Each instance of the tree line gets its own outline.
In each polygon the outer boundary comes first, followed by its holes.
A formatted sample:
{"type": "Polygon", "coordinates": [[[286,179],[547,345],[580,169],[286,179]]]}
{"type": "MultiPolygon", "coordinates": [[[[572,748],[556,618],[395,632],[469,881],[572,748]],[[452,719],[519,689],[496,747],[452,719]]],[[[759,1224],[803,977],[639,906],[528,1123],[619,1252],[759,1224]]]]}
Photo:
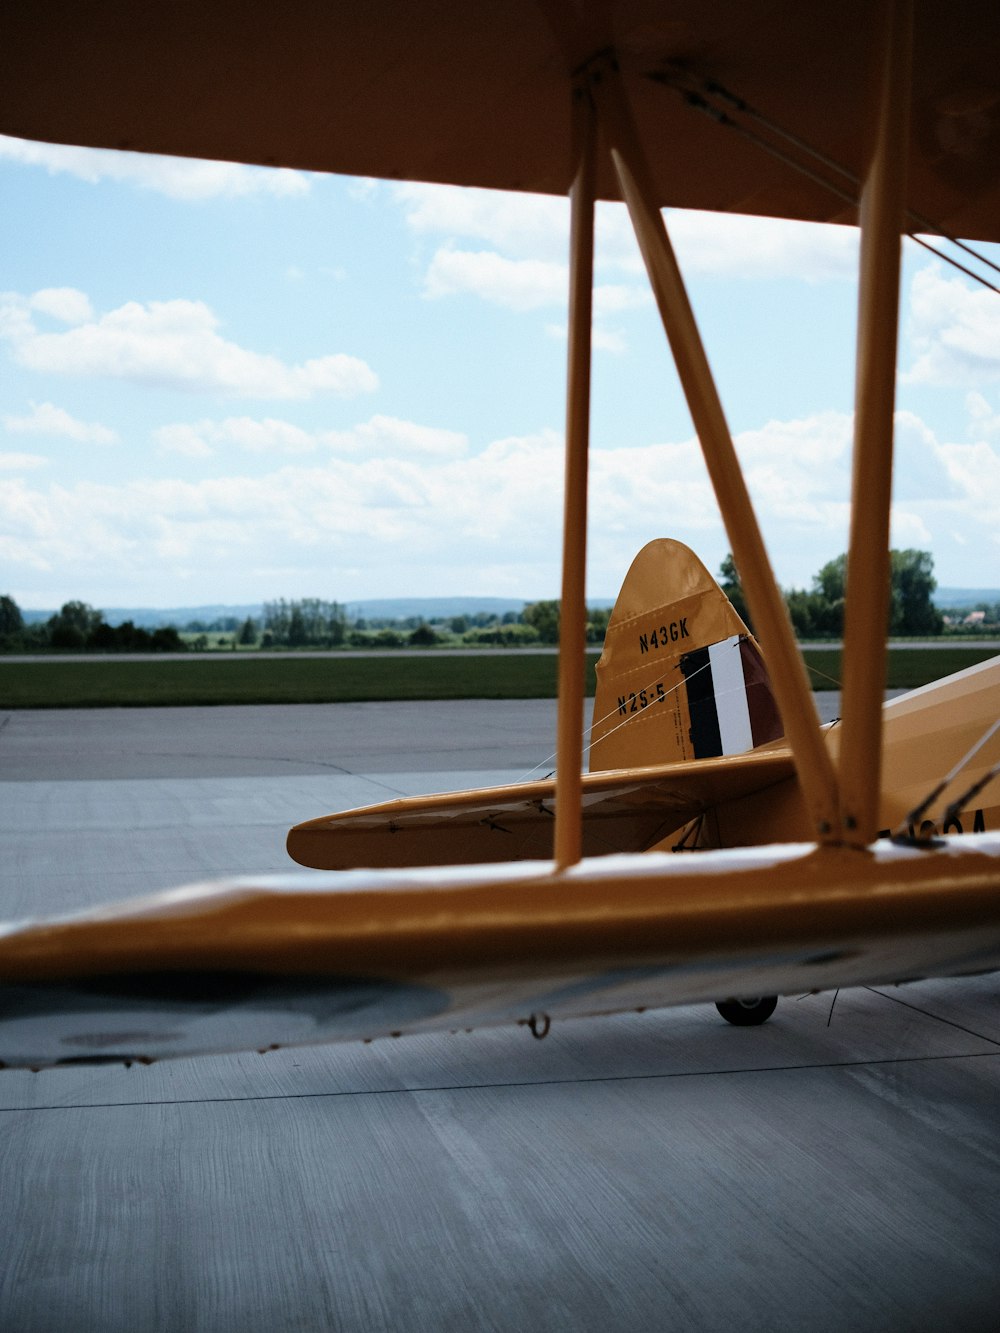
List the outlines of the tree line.
{"type": "MultiPolygon", "coordinates": [[[[933,574],[933,556],[927,551],[893,549],[890,553],[890,594],[887,632],[894,636],[937,636],[944,630],[944,616],[931,599],[937,584],[933,574]]],[[[783,595],[798,639],[839,639],[843,636],[846,599],[847,557],[845,553],[828,562],[814,575],[811,589],[787,589],[783,595]]],[[[751,630],[752,625],[738,570],[730,553],[721,564],[719,579],[720,585],[751,630]]]]}
{"type": "Polygon", "coordinates": [[[113,627],[104,620],[103,613],[80,601],[70,601],[46,621],[26,625],[17,603],[9,595],[0,596],[0,652],[42,652],[50,650],[68,650],[102,652],[168,652],[181,650],[186,646],[175,627],[161,627],[151,631],[136,625],[130,620],[113,627]]]}
{"type": "MultiPolygon", "coordinates": [[[[260,619],[227,617],[207,625],[194,621],[185,627],[187,642],[174,626],[148,630],[127,621],[113,628],[104,621],[103,613],[78,600],[67,603],[45,622],[27,625],[12,597],[0,596],[0,651],[170,651],[215,647],[275,648],[365,648],[430,647],[439,644],[495,645],[513,647],[558,643],[560,601],[542,600],[526,604],[521,613],[460,615],[427,622],[418,617],[392,621],[358,618],[349,620],[342,603],[315,598],[264,602],[260,619]],[[208,633],[219,633],[213,646],[208,633]]],[[[909,549],[891,551],[889,633],[898,636],[935,636],[944,630],[944,617],[931,598],[936,586],[930,552],[909,549]]],[[[810,589],[787,589],[784,594],[792,622],[799,639],[837,639],[843,636],[847,559],[844,553],[824,565],[813,578],[810,589]]],[[[719,584],[745,622],[753,628],[734,557],[729,553],[720,565],[719,584]]],[[[589,644],[603,644],[611,609],[588,608],[585,634],[589,644]]],[[[987,609],[1000,622],[999,606],[987,609]]]]}

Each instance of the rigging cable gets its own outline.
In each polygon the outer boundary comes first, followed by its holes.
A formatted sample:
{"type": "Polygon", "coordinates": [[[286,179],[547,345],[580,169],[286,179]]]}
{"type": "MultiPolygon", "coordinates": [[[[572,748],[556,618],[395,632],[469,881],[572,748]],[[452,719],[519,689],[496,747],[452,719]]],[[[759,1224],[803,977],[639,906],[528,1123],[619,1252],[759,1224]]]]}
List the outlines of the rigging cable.
{"type": "MultiPolygon", "coordinates": [[[[812,181],[853,208],[859,205],[860,180],[853,172],[769,118],[715,80],[699,79],[688,71],[673,67],[650,72],[648,78],[678,92],[686,104],[708,116],[716,123],[735,132],[752,144],[812,181]],[[756,122],[828,170],[841,176],[851,189],[837,184],[746,126],[711,101],[712,96],[722,100],[740,114],[756,122]]],[[[996,284],[922,238],[916,229],[930,232],[967,254],[977,262],[1000,274],[1000,265],[950,233],[938,224],[911,209],[907,209],[907,219],[916,226],[905,233],[910,239],[983,286],[999,295],[1000,289],[996,284]]]]}

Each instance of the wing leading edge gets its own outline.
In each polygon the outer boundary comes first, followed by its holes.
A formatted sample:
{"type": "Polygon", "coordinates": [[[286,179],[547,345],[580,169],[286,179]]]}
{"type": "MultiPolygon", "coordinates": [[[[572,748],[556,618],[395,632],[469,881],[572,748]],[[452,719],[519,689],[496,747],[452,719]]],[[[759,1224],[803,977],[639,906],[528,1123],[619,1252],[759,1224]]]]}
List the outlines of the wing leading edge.
{"type": "Polygon", "coordinates": [[[281,877],[198,886],[80,915],[0,928],[0,1062],[13,1068],[136,1060],[509,1023],[543,1012],[558,1018],[711,1000],[731,995],[783,994],[1000,968],[1000,835],[983,834],[945,841],[932,852],[886,844],[867,852],[802,845],[708,852],[692,858],[657,854],[593,859],[556,874],[550,863],[281,877]]]}

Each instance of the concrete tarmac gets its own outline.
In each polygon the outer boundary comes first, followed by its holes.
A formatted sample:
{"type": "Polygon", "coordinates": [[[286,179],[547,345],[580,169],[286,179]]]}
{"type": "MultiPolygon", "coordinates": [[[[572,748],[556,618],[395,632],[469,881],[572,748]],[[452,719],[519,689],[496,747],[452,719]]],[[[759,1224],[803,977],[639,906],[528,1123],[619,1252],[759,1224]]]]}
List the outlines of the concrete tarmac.
{"type": "MultiPolygon", "coordinates": [[[[539,1043],[522,1028],[122,1067],[0,1072],[0,1327],[7,1333],[60,1330],[336,1330],[993,1329],[1000,1296],[1000,984],[996,975],[783,1000],[762,1029],[731,1029],[707,1006],[559,1024],[539,1043]]],[[[35,712],[0,714],[0,918],[60,911],[210,876],[288,870],[283,838],[290,822],[375,799],[548,773],[554,744],[554,705],[538,702],[35,712]]]]}

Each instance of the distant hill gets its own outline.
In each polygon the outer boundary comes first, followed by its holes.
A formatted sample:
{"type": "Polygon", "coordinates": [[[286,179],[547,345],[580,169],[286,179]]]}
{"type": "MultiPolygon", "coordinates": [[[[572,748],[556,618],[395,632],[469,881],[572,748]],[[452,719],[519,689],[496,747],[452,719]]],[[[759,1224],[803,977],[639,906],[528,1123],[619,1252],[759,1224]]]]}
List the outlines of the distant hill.
{"type": "MultiPolygon", "coordinates": [[[[471,617],[483,612],[501,617],[508,612],[520,613],[527,603],[524,599],[468,596],[442,596],[421,598],[373,598],[344,603],[348,619],[401,620],[420,618],[430,621],[462,616],[471,617]]],[[[113,627],[130,620],[137,626],[150,630],[169,625],[181,628],[195,620],[208,624],[227,617],[242,621],[249,616],[260,622],[263,612],[262,603],[251,604],[210,604],[177,608],[115,607],[101,608],[106,622],[113,627]]],[[[1000,603],[1000,589],[978,589],[939,587],[932,598],[937,606],[952,608],[973,607],[982,602],[993,604],[1000,603]]],[[[23,620],[28,624],[46,621],[57,612],[54,608],[49,610],[22,609],[23,620]]],[[[594,608],[612,607],[614,598],[589,598],[588,605],[594,608]]]]}
{"type": "MultiPolygon", "coordinates": [[[[262,605],[233,605],[211,604],[202,606],[174,608],[129,607],[123,608],[110,607],[104,608],[99,607],[107,624],[114,627],[128,621],[147,630],[171,625],[181,627],[194,620],[210,623],[220,618],[231,617],[245,620],[248,615],[258,620],[262,613],[262,605]]],[[[22,609],[22,616],[26,624],[44,622],[57,613],[58,607],[48,610],[22,609]]]]}
{"type": "MultiPolygon", "coordinates": [[[[465,615],[469,617],[483,611],[501,617],[508,612],[520,613],[526,604],[523,599],[457,596],[453,597],[369,599],[344,603],[348,619],[354,620],[360,617],[391,620],[421,617],[427,620],[465,615]]],[[[263,614],[263,604],[215,604],[173,608],[119,607],[101,608],[105,621],[113,627],[130,620],[137,626],[148,629],[171,625],[181,628],[195,620],[208,624],[223,618],[235,618],[242,622],[249,616],[260,622],[263,614]]],[[[44,610],[22,609],[22,615],[26,623],[44,622],[56,613],[57,608],[44,610]]],[[[594,605],[605,605],[609,603],[595,601],[594,605]]]]}
{"type": "Polygon", "coordinates": [[[345,606],[348,619],[406,619],[417,616],[429,620],[474,615],[481,612],[500,617],[509,612],[520,613],[526,604],[523,599],[466,596],[454,597],[443,597],[371,599],[347,602],[345,606]]]}
{"type": "Polygon", "coordinates": [[[938,587],[933,595],[933,601],[938,607],[947,608],[954,608],[973,607],[980,603],[995,604],[1000,603],[1000,589],[995,588],[985,589],[974,589],[950,587],[938,587]]]}

